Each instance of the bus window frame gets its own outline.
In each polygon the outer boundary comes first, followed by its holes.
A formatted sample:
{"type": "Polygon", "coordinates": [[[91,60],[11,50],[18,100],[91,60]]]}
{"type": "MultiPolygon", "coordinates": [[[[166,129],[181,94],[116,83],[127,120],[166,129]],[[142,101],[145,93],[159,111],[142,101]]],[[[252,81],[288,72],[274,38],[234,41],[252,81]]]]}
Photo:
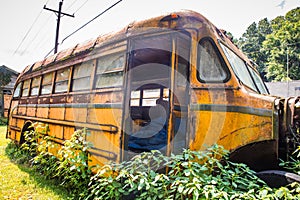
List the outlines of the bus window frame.
{"type": "MultiPolygon", "coordinates": [[[[249,68],[251,68],[247,62],[238,55],[230,48],[225,44],[219,40],[220,45],[223,52],[234,73],[236,77],[242,85],[254,92],[259,94],[263,94],[259,89],[249,68]],[[243,65],[244,65],[246,70],[248,74],[248,76],[252,82],[253,86],[251,86],[244,82],[240,77],[235,70],[235,67],[232,67],[232,63],[231,62],[229,57],[228,59],[227,52],[223,49],[225,48],[233,54],[242,61],[243,65]],[[254,85],[254,89],[253,87],[254,85]]],[[[260,79],[262,78],[259,75],[260,79]]]]}
{"type": "Polygon", "coordinates": [[[25,81],[24,79],[22,86],[21,97],[29,97],[30,93],[31,79],[26,79],[25,81]],[[28,83],[28,87],[26,88],[24,88],[24,86],[26,81],[30,82],[28,83]],[[28,95],[24,95],[24,89],[28,89],[27,94],[28,95]]]}
{"type": "Polygon", "coordinates": [[[53,88],[54,83],[53,85],[55,79],[55,75],[54,73],[56,72],[51,71],[53,72],[49,72],[42,75],[41,87],[40,91],[40,95],[49,95],[53,93],[53,89],[54,87],[53,88]],[[51,81],[46,83],[47,84],[43,84],[44,78],[46,75],[50,75],[48,74],[52,74],[51,81]],[[48,93],[43,93],[43,87],[45,86],[50,86],[50,92],[48,93]]]}
{"type": "Polygon", "coordinates": [[[72,66],[68,66],[68,67],[61,69],[55,71],[55,78],[54,85],[53,94],[57,94],[66,93],[69,91],[70,87],[69,88],[70,84],[70,78],[72,70],[72,66]],[[68,70],[69,72],[67,77],[68,77],[67,79],[59,80],[57,80],[57,76],[60,71],[64,71],[62,70],[68,70]],[[60,91],[56,91],[58,83],[59,84],[61,83],[68,83],[65,85],[67,85],[65,90],[60,91]]]}
{"type": "Polygon", "coordinates": [[[205,37],[201,39],[200,40],[197,44],[197,78],[199,82],[204,83],[216,83],[216,84],[220,83],[224,83],[228,82],[231,78],[231,74],[225,62],[223,57],[218,49],[216,44],[212,38],[208,37],[205,37]],[[201,45],[200,44],[204,41],[208,41],[211,45],[221,65],[221,67],[225,73],[226,77],[224,79],[216,80],[205,80],[201,79],[200,74],[200,68],[199,63],[200,65],[200,60],[199,49],[201,45]]]}
{"type": "Polygon", "coordinates": [[[20,97],[22,93],[23,81],[21,82],[19,82],[15,88],[14,91],[13,95],[13,99],[15,99],[20,98],[20,97]],[[18,95],[16,95],[16,93],[18,90],[18,95]]]}
{"type": "Polygon", "coordinates": [[[29,96],[39,96],[40,92],[41,82],[41,78],[43,77],[39,76],[36,76],[32,78],[30,86],[30,92],[29,96]],[[33,85],[36,83],[35,80],[38,79],[37,82],[38,82],[37,85],[33,85]],[[38,91],[35,93],[33,93],[33,91],[38,91]],[[33,90],[33,89],[37,89],[38,90],[33,90]]]}
{"type": "Polygon", "coordinates": [[[258,72],[253,68],[246,63],[247,66],[251,76],[252,76],[254,82],[257,88],[261,95],[262,94],[269,94],[269,92],[264,82],[261,78],[258,72]],[[258,82],[256,78],[260,78],[258,80],[258,82]],[[254,76],[255,74],[255,78],[254,76]]]}
{"type": "Polygon", "coordinates": [[[102,56],[96,58],[96,64],[95,69],[94,80],[93,89],[98,90],[96,89],[111,88],[115,88],[124,87],[124,79],[125,81],[124,73],[126,66],[127,58],[126,54],[126,50],[123,50],[115,52],[108,54],[106,54],[102,56]],[[122,67],[116,68],[114,68],[111,70],[98,71],[98,68],[102,67],[100,66],[99,65],[99,60],[104,59],[111,56],[115,56],[116,55],[122,55],[124,58],[122,65],[122,67]],[[121,73],[122,75],[117,77],[122,77],[122,83],[121,83],[117,85],[113,85],[97,86],[98,77],[99,79],[101,76],[105,76],[118,74],[121,73]]]}
{"type": "Polygon", "coordinates": [[[75,64],[72,68],[71,88],[71,91],[74,92],[86,91],[91,89],[91,80],[94,75],[94,71],[96,66],[95,65],[95,59],[91,59],[78,64],[75,64]],[[80,76],[75,76],[75,71],[78,67],[79,68],[86,65],[88,65],[90,69],[90,74],[88,75],[80,76]],[[84,88],[80,88],[76,89],[74,86],[76,85],[74,83],[78,80],[87,80],[88,84],[88,86],[84,88]]]}

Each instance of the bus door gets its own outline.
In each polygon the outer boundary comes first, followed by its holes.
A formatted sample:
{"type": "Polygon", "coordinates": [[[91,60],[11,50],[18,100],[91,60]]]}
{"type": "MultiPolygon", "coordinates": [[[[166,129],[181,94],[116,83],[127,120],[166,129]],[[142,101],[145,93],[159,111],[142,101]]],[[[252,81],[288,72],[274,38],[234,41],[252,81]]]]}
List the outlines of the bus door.
{"type": "Polygon", "coordinates": [[[128,67],[126,75],[126,92],[124,100],[124,121],[123,128],[124,132],[123,137],[122,155],[125,160],[129,159],[138,153],[154,150],[159,150],[164,154],[168,154],[178,147],[185,147],[185,143],[186,124],[182,125],[188,120],[180,118],[186,116],[182,112],[182,108],[187,107],[179,105],[181,103],[187,105],[187,82],[183,80],[187,73],[187,62],[178,55],[181,53],[175,53],[175,50],[180,51],[185,48],[179,48],[176,50],[176,45],[185,40],[177,39],[177,34],[165,34],[136,38],[131,41],[131,47],[128,67]],[[174,84],[179,78],[182,82],[181,84],[174,84]],[[181,131],[180,137],[176,137],[176,132],[181,131]],[[174,147],[167,144],[174,144],[174,147]],[[180,73],[176,73],[178,68],[180,73]],[[180,76],[181,72],[185,75],[180,76]],[[177,92],[173,93],[174,90],[178,90],[177,92]],[[179,65],[174,68],[175,64],[179,65]]]}
{"type": "Polygon", "coordinates": [[[191,40],[189,36],[179,31],[173,38],[173,52],[172,58],[173,66],[171,73],[170,101],[171,102],[169,122],[172,129],[169,129],[168,139],[170,146],[168,156],[170,153],[177,154],[182,152],[183,148],[187,148],[188,134],[188,130],[187,126],[188,120],[188,113],[189,91],[189,75],[188,71],[189,69],[190,47],[191,40]]]}

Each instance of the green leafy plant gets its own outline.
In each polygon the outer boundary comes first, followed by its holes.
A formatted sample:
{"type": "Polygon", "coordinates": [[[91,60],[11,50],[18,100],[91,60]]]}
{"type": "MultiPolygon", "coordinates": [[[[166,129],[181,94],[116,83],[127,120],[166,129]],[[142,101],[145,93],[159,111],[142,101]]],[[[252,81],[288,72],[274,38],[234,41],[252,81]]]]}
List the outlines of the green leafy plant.
{"type": "Polygon", "coordinates": [[[85,192],[85,188],[87,188],[89,181],[92,175],[92,169],[94,166],[88,166],[89,158],[90,154],[88,150],[91,148],[91,144],[85,140],[86,133],[86,129],[81,130],[75,131],[70,140],[66,140],[61,148],[58,152],[58,163],[59,164],[55,165],[56,171],[55,177],[57,177],[65,187],[71,189],[75,195],[83,196],[85,192]]]}
{"type": "Polygon", "coordinates": [[[289,161],[281,161],[280,166],[288,170],[298,174],[299,176],[300,174],[300,145],[295,151],[294,153],[293,151],[293,155],[289,157],[289,161]]]}
{"type": "MultiPolygon", "coordinates": [[[[229,161],[229,152],[221,146],[215,145],[204,151],[194,151],[186,149],[180,155],[172,155],[168,157],[157,151],[145,152],[134,157],[130,160],[119,163],[110,163],[99,168],[96,174],[91,173],[94,166],[88,165],[90,155],[89,150],[92,146],[85,139],[87,133],[85,129],[76,131],[69,140],[66,140],[63,145],[58,145],[53,142],[54,138],[47,135],[47,127],[43,127],[45,131],[27,133],[24,144],[20,148],[12,142],[7,150],[15,158],[24,158],[24,154],[32,158],[28,162],[38,171],[48,178],[57,180],[61,185],[69,190],[70,194],[70,199],[84,199],[88,200],[101,199],[190,199],[267,199],[271,200],[284,199],[300,199],[300,185],[296,183],[277,189],[269,188],[263,181],[256,177],[255,172],[249,169],[246,165],[229,161]]],[[[299,150],[295,153],[299,157],[299,150]]],[[[295,169],[294,165],[288,165],[295,169]]]]}
{"type": "Polygon", "coordinates": [[[256,177],[254,172],[245,165],[233,163],[228,160],[228,152],[216,145],[203,152],[186,150],[180,155],[174,155],[167,157],[156,151],[142,154],[129,161],[118,164],[112,164],[102,167],[96,175],[92,177],[89,187],[89,195],[87,199],[117,199],[121,197],[130,199],[134,196],[134,199],[229,199],[230,197],[250,199],[256,198],[256,193],[262,187],[266,187],[265,183],[256,177]]]}

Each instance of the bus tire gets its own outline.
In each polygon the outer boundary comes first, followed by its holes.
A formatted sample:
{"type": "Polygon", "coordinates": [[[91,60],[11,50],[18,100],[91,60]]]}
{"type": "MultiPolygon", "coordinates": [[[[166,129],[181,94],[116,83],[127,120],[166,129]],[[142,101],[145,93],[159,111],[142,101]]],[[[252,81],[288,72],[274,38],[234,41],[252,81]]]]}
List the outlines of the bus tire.
{"type": "Polygon", "coordinates": [[[258,172],[255,174],[266,183],[269,187],[274,188],[279,188],[283,186],[285,186],[294,182],[296,182],[300,183],[300,176],[294,173],[284,171],[276,170],[268,170],[264,171],[258,172]]]}
{"type": "Polygon", "coordinates": [[[31,122],[26,122],[22,129],[20,138],[19,145],[22,145],[25,141],[25,132],[30,131],[34,131],[33,123],[31,122]]]}

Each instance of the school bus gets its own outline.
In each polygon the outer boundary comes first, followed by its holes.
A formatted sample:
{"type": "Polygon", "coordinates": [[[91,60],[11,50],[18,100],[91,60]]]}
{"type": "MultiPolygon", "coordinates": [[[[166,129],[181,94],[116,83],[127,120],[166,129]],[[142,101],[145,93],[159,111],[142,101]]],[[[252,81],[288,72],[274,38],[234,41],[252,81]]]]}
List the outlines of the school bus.
{"type": "Polygon", "coordinates": [[[48,133],[56,143],[61,144],[77,129],[87,128],[88,132],[86,140],[92,143],[91,155],[92,163],[106,163],[110,161],[120,162],[129,159],[135,154],[156,149],[167,155],[179,153],[185,148],[200,150],[216,143],[223,146],[230,151],[231,160],[245,163],[266,177],[288,177],[287,173],[278,170],[279,158],[286,160],[299,144],[300,104],[299,97],[282,98],[270,95],[255,66],[233,43],[223,30],[217,28],[201,14],[191,11],[181,11],[130,24],[120,31],[102,36],[62,51],[26,67],[17,80],[10,109],[7,137],[20,144],[24,141],[24,132],[35,128],[31,125],[37,122],[49,125],[48,133]]]}

